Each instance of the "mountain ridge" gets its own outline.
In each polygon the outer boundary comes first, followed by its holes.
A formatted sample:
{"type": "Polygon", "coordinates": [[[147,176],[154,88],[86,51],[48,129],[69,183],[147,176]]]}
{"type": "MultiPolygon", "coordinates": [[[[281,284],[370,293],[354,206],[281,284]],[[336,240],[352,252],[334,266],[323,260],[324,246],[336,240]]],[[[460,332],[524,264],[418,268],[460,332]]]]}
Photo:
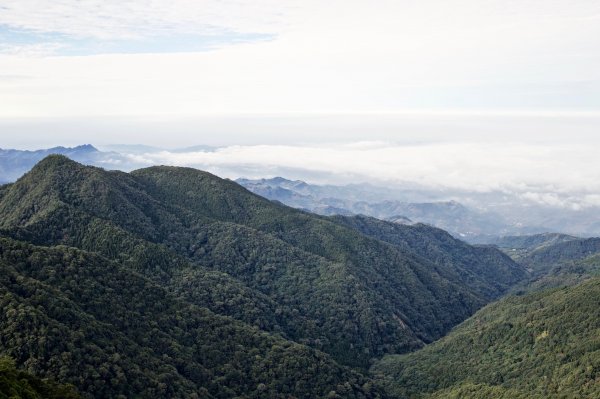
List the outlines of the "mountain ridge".
{"type": "Polygon", "coordinates": [[[291,337],[333,354],[344,363],[363,364],[379,353],[411,350],[442,335],[449,328],[494,297],[477,293],[460,282],[447,280],[411,252],[363,235],[327,219],[275,204],[251,193],[236,184],[193,169],[166,167],[152,167],[129,174],[82,166],[62,157],[51,156],[10,187],[0,202],[1,227],[12,231],[13,236],[46,245],[62,243],[88,250],[98,250],[105,255],[128,263],[179,293],[185,276],[210,277],[209,272],[224,272],[242,281],[242,285],[250,288],[242,302],[257,303],[267,312],[258,323],[282,328],[291,337]],[[268,309],[282,307],[284,312],[300,312],[302,318],[285,318],[290,324],[282,326],[268,309]],[[360,334],[355,336],[342,333],[349,321],[360,334]],[[336,310],[323,306],[327,298],[336,298],[336,310]],[[151,253],[156,265],[149,268],[146,253],[151,253]],[[416,306],[423,308],[431,307],[431,314],[418,311],[416,306]],[[255,252],[259,245],[271,257],[255,252]],[[173,253],[180,254],[180,261],[173,263],[173,253]],[[358,352],[357,346],[370,350],[358,352]],[[295,301],[288,294],[294,290],[295,301]],[[288,258],[292,263],[278,261],[288,258]]]}
{"type": "Polygon", "coordinates": [[[235,180],[251,191],[272,200],[276,200],[293,207],[304,209],[327,216],[339,214],[348,216],[355,215],[364,215],[383,219],[403,217],[415,222],[421,222],[445,229],[462,238],[468,238],[479,235],[496,233],[509,226],[501,222],[502,218],[498,216],[475,211],[454,200],[414,202],[393,199],[391,195],[368,195],[365,188],[350,186],[312,185],[300,180],[290,180],[280,177],[268,179],[260,179],[254,180],[242,178],[235,180]]]}
{"type": "Polygon", "coordinates": [[[520,399],[565,398],[596,398],[600,393],[597,381],[599,377],[600,342],[597,332],[600,327],[599,303],[600,293],[600,278],[595,278],[575,286],[551,289],[517,296],[510,296],[487,306],[457,327],[447,336],[422,350],[406,355],[395,355],[387,356],[373,367],[372,371],[391,396],[402,398],[439,398],[452,397],[470,399],[483,398],[516,398],[520,399]]]}

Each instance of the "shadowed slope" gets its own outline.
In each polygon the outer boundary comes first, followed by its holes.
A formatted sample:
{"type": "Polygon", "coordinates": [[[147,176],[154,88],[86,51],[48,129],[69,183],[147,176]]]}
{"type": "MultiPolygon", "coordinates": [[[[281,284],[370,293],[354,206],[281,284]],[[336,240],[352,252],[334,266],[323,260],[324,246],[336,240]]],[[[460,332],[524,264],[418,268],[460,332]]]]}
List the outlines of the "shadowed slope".
{"type": "MultiPolygon", "coordinates": [[[[0,226],[9,235],[44,245],[65,244],[100,253],[146,275],[165,288],[190,302],[239,319],[325,351],[344,364],[365,367],[372,358],[387,353],[401,353],[437,339],[492,298],[497,291],[486,292],[478,286],[482,280],[456,277],[455,259],[432,263],[424,258],[414,242],[401,246],[375,239],[328,219],[275,204],[251,193],[234,183],[203,172],[187,168],[157,167],[139,170],[129,174],[82,166],[63,157],[53,156],[47,158],[16,183],[8,187],[0,200],[0,226]]],[[[458,251],[472,247],[455,247],[458,251]]]]}

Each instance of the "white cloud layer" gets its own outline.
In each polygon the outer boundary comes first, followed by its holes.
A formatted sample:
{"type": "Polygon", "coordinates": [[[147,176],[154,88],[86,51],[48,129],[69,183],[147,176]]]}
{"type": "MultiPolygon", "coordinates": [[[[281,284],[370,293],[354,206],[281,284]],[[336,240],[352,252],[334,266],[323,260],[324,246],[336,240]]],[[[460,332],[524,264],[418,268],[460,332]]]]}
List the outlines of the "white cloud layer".
{"type": "Polygon", "coordinates": [[[367,181],[394,186],[398,185],[415,184],[432,189],[483,193],[500,192],[518,196],[525,200],[549,206],[576,209],[592,206],[600,206],[600,159],[597,155],[597,148],[584,144],[537,145],[512,142],[503,145],[479,143],[431,143],[416,145],[392,145],[379,142],[323,146],[258,145],[225,147],[213,152],[172,152],[166,151],[129,156],[138,166],[162,164],[188,166],[211,171],[221,176],[233,178],[241,177],[258,178],[279,176],[307,178],[319,183],[342,184],[367,181]]]}

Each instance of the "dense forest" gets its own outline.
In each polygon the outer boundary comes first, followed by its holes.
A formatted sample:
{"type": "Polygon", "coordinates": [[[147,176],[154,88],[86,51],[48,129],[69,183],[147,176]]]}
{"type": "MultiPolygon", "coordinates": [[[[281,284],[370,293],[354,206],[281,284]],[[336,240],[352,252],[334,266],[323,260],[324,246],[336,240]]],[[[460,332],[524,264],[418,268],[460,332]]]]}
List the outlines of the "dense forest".
{"type": "Polygon", "coordinates": [[[4,356],[0,358],[0,399],[14,399],[18,398],[27,399],[78,399],[80,397],[72,386],[58,384],[52,381],[41,379],[16,368],[14,360],[8,357],[4,356]]]}
{"type": "Polygon", "coordinates": [[[329,356],[305,346],[288,341],[177,299],[148,279],[98,255],[62,246],[51,248],[38,247],[8,239],[0,239],[0,257],[2,302],[0,318],[0,350],[9,355],[26,371],[41,377],[50,377],[73,384],[87,397],[208,397],[223,398],[244,395],[248,397],[319,397],[324,395],[362,398],[379,396],[364,377],[335,363],[329,356]]]}
{"type": "Polygon", "coordinates": [[[331,218],[333,221],[352,228],[366,235],[391,244],[401,249],[411,251],[424,261],[432,262],[437,272],[450,280],[470,287],[486,298],[496,298],[513,286],[529,277],[522,267],[516,264],[507,256],[488,246],[472,246],[455,238],[446,231],[425,224],[407,225],[384,221],[374,218],[360,215],[358,216],[335,216],[331,218]]]}
{"type": "Polygon", "coordinates": [[[515,258],[530,271],[531,277],[514,286],[510,291],[519,293],[557,287],[575,285],[600,274],[600,238],[590,238],[584,239],[561,235],[554,235],[555,239],[540,245],[536,245],[522,249],[520,254],[515,258]]]}
{"type": "MultiPolygon", "coordinates": [[[[64,244],[99,253],[111,259],[120,261],[194,303],[242,320],[327,352],[345,365],[366,367],[373,358],[386,353],[407,352],[438,338],[497,295],[498,291],[484,292],[448,274],[408,248],[402,248],[367,236],[330,220],[273,203],[251,193],[236,184],[193,169],[166,167],[154,167],[127,174],[82,166],[61,156],[50,156],[7,190],[0,202],[0,226],[8,236],[42,245],[64,244]],[[223,291],[230,291],[234,297],[224,298],[223,291]],[[200,286],[194,293],[185,287],[200,286]]],[[[469,268],[490,268],[490,275],[478,278],[489,284],[497,277],[487,257],[476,257],[469,268]]],[[[525,273],[514,264],[516,275],[525,273]]]]}
{"type": "Polygon", "coordinates": [[[365,374],[372,361],[385,354],[410,352],[434,341],[527,275],[526,271],[494,248],[475,248],[424,227],[407,227],[402,243],[387,232],[388,224],[362,229],[345,222],[296,210],[254,195],[237,184],[191,168],[156,167],[125,173],[84,166],[61,156],[49,156],[15,183],[0,187],[0,231],[2,250],[4,305],[0,341],[2,352],[14,358],[18,367],[37,376],[73,384],[85,397],[152,396],[189,397],[191,392],[208,397],[320,397],[376,397],[383,395],[365,374]]]}
{"type": "Polygon", "coordinates": [[[432,226],[404,225],[362,216],[319,216],[271,202],[230,181],[190,168],[154,167],[125,173],[81,165],[61,156],[49,156],[14,184],[0,186],[0,355],[11,357],[3,360],[5,391],[26,397],[52,397],[54,391],[65,397],[159,397],[404,398],[408,397],[467,398],[593,397],[596,393],[598,310],[600,258],[596,240],[557,235],[510,239],[510,244],[522,245],[518,263],[494,246],[471,246],[432,226]],[[509,296],[473,313],[509,292],[520,294],[509,296]]]}
{"type": "Polygon", "coordinates": [[[579,285],[540,291],[521,296],[510,296],[486,307],[454,330],[447,336],[422,350],[408,355],[391,355],[376,364],[372,370],[389,394],[401,398],[423,397],[423,393],[431,393],[430,398],[600,398],[600,308],[600,279],[594,278],[579,285]]]}

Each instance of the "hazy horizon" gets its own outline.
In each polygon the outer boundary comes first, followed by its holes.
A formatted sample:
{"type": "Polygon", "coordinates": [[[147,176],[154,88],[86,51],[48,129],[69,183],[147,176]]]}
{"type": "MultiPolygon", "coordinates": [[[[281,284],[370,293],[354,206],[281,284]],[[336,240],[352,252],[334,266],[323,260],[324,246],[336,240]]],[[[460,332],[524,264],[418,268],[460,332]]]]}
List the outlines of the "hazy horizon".
{"type": "Polygon", "coordinates": [[[536,0],[508,3],[497,0],[444,2],[437,0],[370,3],[366,1],[327,2],[287,0],[174,2],[158,1],[104,1],[83,5],[78,1],[0,1],[0,148],[34,149],[91,143],[101,148],[113,144],[141,144],[169,150],[127,155],[138,165],[165,163],[210,169],[226,176],[270,176],[284,172],[326,182],[369,181],[418,184],[441,189],[481,192],[500,191],[572,209],[600,205],[600,165],[595,149],[600,147],[600,3],[590,0],[545,2],[536,0]],[[220,146],[217,152],[175,152],[171,150],[199,145],[220,146]]]}

